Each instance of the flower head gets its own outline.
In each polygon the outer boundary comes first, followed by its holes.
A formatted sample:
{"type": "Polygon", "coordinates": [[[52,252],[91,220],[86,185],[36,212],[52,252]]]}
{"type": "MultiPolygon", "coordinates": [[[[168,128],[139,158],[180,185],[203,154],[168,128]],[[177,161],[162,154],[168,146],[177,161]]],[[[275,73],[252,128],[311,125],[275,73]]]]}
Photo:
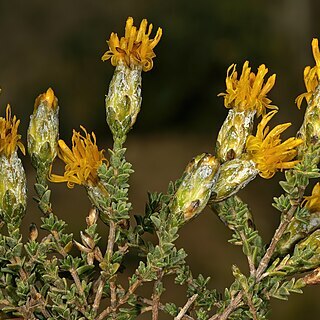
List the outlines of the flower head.
{"type": "Polygon", "coordinates": [[[18,128],[21,120],[17,120],[15,116],[11,117],[11,108],[9,104],[6,109],[6,118],[0,117],[0,155],[5,155],[9,159],[18,146],[19,150],[20,149],[23,154],[25,154],[25,149],[23,145],[20,140],[21,136],[18,132],[18,128]]]}
{"type": "Polygon", "coordinates": [[[238,111],[243,111],[247,110],[256,111],[258,115],[265,114],[266,108],[273,109],[277,107],[270,105],[271,100],[265,96],[272,88],[274,86],[276,75],[274,74],[268,78],[268,79],[264,84],[264,78],[268,71],[264,64],[259,66],[257,74],[254,74],[249,66],[249,62],[247,60],[243,66],[241,75],[239,79],[235,64],[233,64],[227,69],[226,86],[226,93],[220,93],[219,96],[224,96],[224,103],[227,108],[234,108],[238,111]]]}
{"type": "Polygon", "coordinates": [[[109,46],[109,50],[102,56],[102,60],[105,61],[111,58],[111,65],[116,66],[121,62],[125,64],[129,67],[133,65],[140,65],[144,71],[148,71],[152,69],[153,65],[153,58],[156,56],[153,50],[160,40],[162,33],[162,29],[158,28],[156,35],[154,39],[149,38],[153,27],[151,23],[147,29],[147,19],[142,19],[139,29],[133,25],[133,18],[129,17],[126,22],[125,32],[125,36],[119,39],[118,35],[112,32],[110,38],[107,42],[109,46]]]}
{"type": "Polygon", "coordinates": [[[320,75],[320,54],[318,42],[318,39],[314,38],[312,41],[312,48],[314,59],[316,63],[316,65],[315,66],[311,68],[310,66],[305,67],[304,72],[304,81],[307,92],[301,94],[296,98],[296,102],[299,109],[300,109],[303,99],[307,99],[306,100],[308,104],[319,83],[320,75]]]}
{"type": "Polygon", "coordinates": [[[292,137],[283,142],[280,140],[280,134],[286,130],[292,123],[287,123],[278,125],[270,131],[267,125],[270,120],[277,113],[276,109],[263,116],[262,120],[258,126],[256,136],[250,135],[247,140],[246,147],[247,153],[250,159],[252,159],[256,164],[261,176],[268,179],[272,177],[277,170],[288,169],[294,167],[298,162],[298,160],[293,160],[297,153],[296,147],[301,144],[304,140],[292,137]]]}
{"type": "Polygon", "coordinates": [[[72,150],[67,146],[63,140],[58,141],[59,148],[58,153],[59,158],[65,163],[65,171],[63,177],[50,172],[49,179],[53,182],[67,182],[67,187],[73,188],[75,184],[90,186],[94,186],[98,184],[98,178],[97,171],[103,162],[107,162],[107,160],[104,156],[104,150],[99,151],[96,142],[96,136],[92,131],[92,136],[88,134],[84,127],[80,126],[84,133],[82,136],[79,132],[73,131],[72,142],[72,150]]]}
{"type": "Polygon", "coordinates": [[[320,212],[320,183],[318,182],[313,188],[311,196],[306,196],[304,202],[305,200],[305,207],[311,212],[320,212]]]}

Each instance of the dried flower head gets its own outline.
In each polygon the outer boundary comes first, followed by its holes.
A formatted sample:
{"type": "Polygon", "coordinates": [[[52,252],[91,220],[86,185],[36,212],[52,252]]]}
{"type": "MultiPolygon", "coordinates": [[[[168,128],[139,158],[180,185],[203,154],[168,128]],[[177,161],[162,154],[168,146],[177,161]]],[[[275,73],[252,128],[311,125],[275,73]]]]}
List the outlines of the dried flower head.
{"type": "Polygon", "coordinates": [[[153,50],[160,40],[162,33],[162,29],[158,28],[156,35],[154,39],[149,39],[153,27],[151,23],[147,29],[147,19],[142,19],[139,29],[133,25],[133,18],[129,17],[126,22],[125,32],[125,36],[119,39],[118,35],[112,32],[110,38],[107,42],[109,46],[109,50],[101,57],[103,61],[110,59],[113,66],[117,66],[120,62],[125,63],[129,68],[133,65],[140,65],[144,71],[148,71],[152,69],[153,65],[153,58],[156,56],[153,50]]]}
{"type": "Polygon", "coordinates": [[[306,196],[304,202],[305,200],[305,207],[311,212],[320,212],[320,183],[318,182],[313,188],[311,196],[306,196]]]}
{"type": "Polygon", "coordinates": [[[238,111],[246,111],[244,110],[256,111],[258,116],[266,113],[266,108],[273,109],[277,109],[276,106],[270,105],[271,100],[265,96],[272,88],[274,86],[276,75],[274,74],[268,78],[265,84],[264,82],[264,78],[268,71],[264,64],[259,66],[257,74],[254,74],[249,66],[249,62],[247,60],[243,66],[241,75],[239,79],[235,64],[233,64],[227,69],[226,86],[226,93],[221,93],[217,96],[224,96],[224,103],[227,108],[234,108],[238,111]]]}
{"type": "Polygon", "coordinates": [[[277,170],[288,169],[294,167],[298,162],[298,160],[293,160],[297,153],[296,147],[301,144],[304,140],[292,137],[281,143],[280,134],[283,132],[292,124],[288,123],[278,125],[270,131],[267,124],[278,111],[274,110],[263,116],[261,121],[258,126],[256,136],[250,135],[247,140],[246,147],[247,153],[250,159],[251,159],[255,162],[257,167],[260,172],[260,176],[267,179],[271,178],[277,170]]]}
{"type": "Polygon", "coordinates": [[[318,43],[318,39],[314,38],[312,41],[312,50],[314,58],[316,64],[315,66],[311,68],[310,66],[305,67],[304,72],[304,81],[307,92],[301,94],[296,98],[295,102],[296,102],[299,109],[301,109],[300,108],[304,98],[308,104],[319,83],[320,75],[320,53],[318,43]]]}
{"type": "Polygon", "coordinates": [[[21,120],[17,120],[15,116],[11,117],[11,108],[9,104],[6,109],[6,118],[0,117],[0,155],[5,155],[9,159],[18,146],[19,150],[20,149],[23,154],[25,154],[25,150],[24,146],[20,140],[22,136],[18,132],[18,128],[21,120]]]}
{"type": "Polygon", "coordinates": [[[104,150],[99,151],[96,142],[96,136],[92,131],[92,135],[88,134],[85,128],[81,126],[81,128],[85,134],[84,136],[74,130],[72,138],[72,150],[67,146],[63,140],[58,141],[59,146],[58,155],[61,160],[65,163],[65,171],[63,176],[50,173],[49,178],[52,182],[67,182],[67,186],[73,189],[75,183],[76,184],[87,186],[95,186],[98,182],[97,170],[101,166],[103,162],[108,163],[106,158],[104,156],[104,150]]]}

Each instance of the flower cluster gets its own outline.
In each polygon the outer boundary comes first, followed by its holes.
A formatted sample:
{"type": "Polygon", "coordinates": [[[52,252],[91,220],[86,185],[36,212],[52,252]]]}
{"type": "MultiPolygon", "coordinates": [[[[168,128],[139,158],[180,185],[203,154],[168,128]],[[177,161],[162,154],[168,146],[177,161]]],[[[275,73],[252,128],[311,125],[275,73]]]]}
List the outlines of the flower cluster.
{"type": "Polygon", "coordinates": [[[59,158],[65,163],[65,171],[63,176],[50,173],[49,179],[53,182],[67,182],[67,186],[72,189],[76,183],[77,184],[87,186],[97,185],[98,181],[97,170],[104,163],[108,163],[107,159],[104,156],[104,150],[99,150],[96,144],[96,136],[92,131],[92,135],[88,134],[85,128],[80,126],[84,133],[84,136],[74,130],[72,138],[72,149],[70,149],[62,139],[58,141],[59,148],[58,153],[59,158]]]}
{"type": "Polygon", "coordinates": [[[302,139],[299,139],[292,137],[283,142],[281,141],[280,136],[291,124],[291,123],[280,124],[271,130],[269,128],[268,123],[277,112],[275,109],[264,116],[257,128],[257,132],[255,136],[251,135],[247,138],[246,148],[248,156],[255,162],[260,174],[264,178],[271,178],[277,170],[289,169],[295,166],[300,161],[294,159],[297,153],[296,147],[302,143],[302,139]]]}
{"type": "Polygon", "coordinates": [[[227,108],[234,108],[238,110],[236,111],[255,110],[258,116],[265,113],[266,108],[273,109],[277,108],[271,104],[271,100],[265,96],[272,89],[275,83],[276,75],[274,74],[268,78],[268,79],[264,84],[264,78],[268,71],[264,64],[259,66],[257,74],[254,74],[249,66],[249,62],[247,60],[243,66],[241,75],[239,79],[235,64],[233,64],[227,69],[226,86],[226,93],[220,93],[219,96],[224,96],[224,103],[227,108]]]}
{"type": "Polygon", "coordinates": [[[309,103],[312,97],[312,96],[319,84],[320,74],[320,54],[318,42],[318,39],[314,38],[312,41],[312,50],[314,58],[316,64],[315,66],[311,68],[310,66],[305,67],[304,72],[304,81],[307,92],[301,94],[296,98],[296,102],[299,110],[304,99],[309,103]]]}
{"type": "Polygon", "coordinates": [[[0,154],[5,156],[9,159],[18,146],[19,150],[20,149],[23,154],[25,154],[25,150],[24,146],[20,140],[22,136],[18,132],[18,128],[21,120],[17,120],[16,116],[11,117],[11,108],[9,104],[6,109],[6,118],[0,117],[0,154]]]}
{"type": "Polygon", "coordinates": [[[108,42],[109,49],[102,57],[103,62],[110,59],[113,66],[117,66],[119,63],[123,63],[129,67],[133,65],[138,65],[142,67],[143,71],[148,71],[152,69],[153,65],[153,58],[156,56],[153,50],[160,40],[162,33],[162,29],[158,28],[156,35],[154,39],[149,39],[153,27],[151,23],[147,29],[148,23],[146,19],[142,19],[139,29],[133,25],[133,18],[129,17],[126,22],[125,32],[125,36],[119,39],[118,35],[116,33],[112,33],[108,42]]]}

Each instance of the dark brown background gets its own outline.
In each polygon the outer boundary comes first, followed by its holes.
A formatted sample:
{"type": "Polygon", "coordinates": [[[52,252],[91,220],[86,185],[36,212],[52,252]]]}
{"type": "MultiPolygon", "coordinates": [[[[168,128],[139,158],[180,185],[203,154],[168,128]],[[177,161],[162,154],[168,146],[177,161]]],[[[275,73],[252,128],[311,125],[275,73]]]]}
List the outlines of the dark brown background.
{"type": "MultiPolygon", "coordinates": [[[[274,122],[292,121],[291,135],[299,128],[302,118],[294,103],[295,96],[304,91],[302,76],[304,65],[313,64],[310,44],[313,37],[319,37],[320,29],[318,16],[320,5],[317,0],[290,0],[270,1],[238,0],[218,1],[212,0],[132,1],[46,0],[8,1],[0,0],[0,65],[1,109],[3,115],[6,103],[11,103],[14,113],[22,119],[21,127],[24,137],[35,97],[52,85],[60,103],[61,138],[70,140],[72,128],[79,128],[80,124],[97,133],[99,145],[104,148],[110,146],[111,137],[105,123],[104,98],[113,70],[109,63],[102,63],[100,59],[107,48],[105,42],[113,30],[122,36],[126,17],[132,14],[137,24],[145,17],[157,27],[163,27],[163,38],[155,50],[157,55],[154,70],[143,75],[143,106],[134,130],[128,138],[128,160],[133,163],[135,170],[132,180],[131,198],[134,205],[134,214],[143,212],[147,190],[165,190],[168,181],[179,177],[188,161],[194,156],[205,151],[212,153],[216,134],[227,112],[217,94],[224,90],[224,81],[227,67],[234,62],[240,66],[247,58],[255,70],[263,62],[277,75],[276,86],[270,95],[275,104],[281,108],[278,117],[274,122]]],[[[189,255],[187,259],[195,274],[201,273],[212,278],[211,285],[222,290],[232,282],[230,265],[237,264],[246,273],[246,261],[239,248],[227,244],[230,234],[214,215],[208,211],[182,229],[177,245],[185,248],[189,255]]],[[[256,223],[265,241],[269,241],[278,222],[278,213],[271,207],[272,197],[281,193],[277,181],[283,176],[280,172],[274,179],[266,181],[258,178],[240,193],[255,213],[256,223]]],[[[84,190],[78,187],[70,191],[63,185],[54,186],[53,200],[56,213],[70,224],[69,230],[78,235],[77,229],[84,226],[84,218],[89,207],[84,190]]],[[[318,300],[319,288],[306,288],[304,296],[292,295],[288,302],[272,301],[273,311],[269,319],[317,319],[320,311],[318,300]]],[[[30,162],[26,158],[25,166],[30,174],[29,185],[29,211],[24,223],[25,229],[31,221],[40,222],[40,216],[32,200],[34,182],[30,162]]],[[[185,300],[184,290],[172,285],[169,278],[168,289],[163,298],[168,301],[172,298],[181,306],[185,300]]],[[[137,262],[129,257],[132,270],[137,262]]]]}

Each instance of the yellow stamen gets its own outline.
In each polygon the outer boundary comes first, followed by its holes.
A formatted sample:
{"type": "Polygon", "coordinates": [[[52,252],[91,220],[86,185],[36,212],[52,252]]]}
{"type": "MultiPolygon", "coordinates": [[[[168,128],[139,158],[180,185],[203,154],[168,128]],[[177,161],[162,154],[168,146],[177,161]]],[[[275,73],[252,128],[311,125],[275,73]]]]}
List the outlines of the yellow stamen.
{"type": "Polygon", "coordinates": [[[236,69],[236,65],[232,64],[227,70],[226,85],[226,93],[221,93],[217,96],[224,96],[224,103],[227,108],[234,108],[239,111],[251,110],[252,111],[256,110],[258,116],[266,113],[266,108],[273,109],[277,109],[277,106],[270,105],[271,100],[265,96],[272,88],[274,86],[276,75],[274,74],[268,78],[265,84],[264,82],[264,78],[269,70],[264,65],[260,65],[256,75],[252,72],[248,61],[246,61],[243,66],[241,75],[239,79],[236,69]]]}
{"type": "Polygon", "coordinates": [[[48,88],[48,89],[45,93],[41,94],[37,97],[35,101],[34,108],[37,108],[40,104],[41,103],[46,103],[46,105],[50,108],[56,108],[58,105],[58,101],[54,94],[54,90],[53,92],[52,88],[48,88]]]}
{"type": "Polygon", "coordinates": [[[0,155],[4,155],[8,158],[10,158],[12,154],[18,147],[25,156],[25,150],[24,146],[20,140],[22,136],[18,132],[18,128],[21,120],[17,120],[15,116],[11,117],[11,108],[9,104],[6,109],[6,118],[0,117],[0,155]]]}
{"type": "Polygon", "coordinates": [[[107,42],[109,46],[109,50],[101,57],[103,61],[110,59],[113,66],[117,66],[121,62],[126,64],[129,68],[133,65],[140,65],[144,71],[148,71],[152,69],[153,65],[153,58],[156,56],[153,50],[160,40],[162,33],[162,29],[158,28],[156,35],[154,39],[149,39],[153,26],[150,24],[147,31],[147,20],[143,19],[138,30],[133,24],[133,18],[129,17],[126,22],[125,32],[125,36],[119,39],[118,35],[112,32],[110,38],[107,42]]]}
{"type": "Polygon", "coordinates": [[[312,195],[310,196],[306,196],[304,202],[305,200],[305,207],[311,212],[320,212],[320,183],[318,182],[314,187],[312,191],[312,195]]]}
{"type": "Polygon", "coordinates": [[[303,140],[292,137],[281,143],[280,134],[288,128],[292,123],[287,123],[278,125],[270,131],[267,125],[270,120],[278,112],[274,110],[265,115],[258,126],[256,136],[250,135],[247,140],[246,147],[247,153],[250,159],[254,161],[262,177],[268,179],[272,177],[276,172],[278,170],[293,168],[299,161],[294,159],[297,153],[295,148],[303,142],[303,140]]]}
{"type": "Polygon", "coordinates": [[[97,169],[105,162],[108,166],[108,162],[104,155],[104,150],[99,151],[96,142],[96,136],[92,131],[92,135],[88,134],[85,128],[80,126],[84,133],[84,136],[74,130],[72,138],[72,149],[70,149],[62,139],[58,141],[59,148],[58,153],[59,158],[65,163],[65,171],[63,176],[52,174],[50,170],[49,179],[53,182],[67,182],[67,186],[72,189],[76,183],[77,184],[87,186],[95,186],[98,182],[97,169]]]}
{"type": "Polygon", "coordinates": [[[304,72],[304,81],[307,92],[301,94],[297,97],[295,101],[300,110],[301,106],[304,98],[308,104],[309,103],[311,99],[313,94],[318,86],[320,77],[320,54],[318,42],[318,39],[314,38],[312,41],[312,50],[314,59],[316,63],[316,65],[315,66],[311,68],[310,66],[305,67],[304,72]]]}

